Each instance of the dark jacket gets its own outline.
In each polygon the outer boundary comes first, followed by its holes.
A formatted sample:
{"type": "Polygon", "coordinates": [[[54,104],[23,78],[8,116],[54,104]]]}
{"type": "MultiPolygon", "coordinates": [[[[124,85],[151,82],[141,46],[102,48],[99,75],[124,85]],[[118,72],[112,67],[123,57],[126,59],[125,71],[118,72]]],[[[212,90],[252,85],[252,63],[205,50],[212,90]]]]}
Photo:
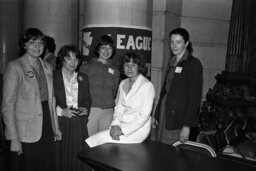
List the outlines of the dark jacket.
{"type": "MultiPolygon", "coordinates": [[[[165,107],[165,129],[169,130],[180,129],[184,126],[192,127],[197,125],[198,121],[198,117],[200,105],[201,96],[202,88],[202,66],[200,61],[196,58],[190,55],[187,58],[187,59],[178,64],[176,68],[180,66],[181,72],[175,72],[172,80],[170,88],[167,95],[165,107]]],[[[156,109],[155,114],[156,119],[159,120],[161,102],[163,97],[166,93],[165,88],[165,81],[161,90],[159,102],[156,109]]]]}
{"type": "MultiPolygon", "coordinates": [[[[87,108],[89,115],[91,104],[91,99],[89,85],[87,75],[83,73],[78,72],[77,76],[78,86],[78,107],[83,107],[87,108]]],[[[67,108],[66,100],[66,96],[63,78],[62,71],[61,69],[54,71],[53,76],[53,83],[56,101],[56,106],[60,106],[63,109],[67,108]]]]}

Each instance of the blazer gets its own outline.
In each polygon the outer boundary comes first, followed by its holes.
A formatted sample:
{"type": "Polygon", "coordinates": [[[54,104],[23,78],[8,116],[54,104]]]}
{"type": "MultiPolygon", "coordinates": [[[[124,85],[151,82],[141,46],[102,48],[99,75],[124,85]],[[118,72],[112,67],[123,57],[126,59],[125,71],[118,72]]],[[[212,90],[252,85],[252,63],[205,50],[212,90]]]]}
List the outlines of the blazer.
{"type": "MultiPolygon", "coordinates": [[[[30,143],[38,141],[40,139],[42,132],[42,128],[43,112],[41,103],[39,86],[37,80],[37,79],[31,66],[27,55],[23,55],[23,56],[19,58],[8,63],[7,67],[4,73],[3,96],[2,108],[3,114],[3,118],[6,126],[5,131],[6,139],[10,140],[17,138],[22,142],[28,142],[30,143]]],[[[43,67],[44,72],[46,77],[48,90],[48,101],[51,120],[52,128],[55,135],[57,135],[59,132],[58,118],[56,113],[55,100],[53,93],[52,69],[49,64],[39,59],[43,67]]]]}
{"type": "Polygon", "coordinates": [[[180,129],[184,126],[192,127],[197,126],[199,113],[200,103],[201,98],[203,74],[202,71],[202,65],[200,61],[196,58],[190,55],[188,55],[187,59],[178,64],[172,80],[171,85],[167,94],[165,90],[165,82],[163,85],[161,90],[159,102],[156,108],[155,117],[158,121],[159,119],[161,103],[162,99],[165,94],[167,95],[165,106],[165,128],[168,130],[180,129]]]}
{"type": "MultiPolygon", "coordinates": [[[[89,85],[88,78],[86,74],[80,72],[79,71],[77,75],[78,87],[78,107],[83,107],[87,108],[88,112],[88,114],[90,113],[90,109],[92,101],[91,99],[89,85]]],[[[60,106],[63,109],[67,108],[66,100],[66,96],[63,78],[62,71],[61,69],[54,71],[53,77],[54,83],[53,82],[55,94],[56,100],[56,106],[60,106]]]]}
{"type": "Polygon", "coordinates": [[[122,81],[119,86],[119,89],[116,101],[117,102],[116,104],[112,122],[111,125],[119,125],[123,132],[124,136],[128,136],[134,133],[139,130],[149,121],[151,121],[150,118],[151,113],[155,95],[155,92],[153,84],[146,78],[142,75],[139,75],[139,76],[133,85],[131,90],[126,94],[123,88],[125,84],[128,84],[128,78],[122,81]]]}

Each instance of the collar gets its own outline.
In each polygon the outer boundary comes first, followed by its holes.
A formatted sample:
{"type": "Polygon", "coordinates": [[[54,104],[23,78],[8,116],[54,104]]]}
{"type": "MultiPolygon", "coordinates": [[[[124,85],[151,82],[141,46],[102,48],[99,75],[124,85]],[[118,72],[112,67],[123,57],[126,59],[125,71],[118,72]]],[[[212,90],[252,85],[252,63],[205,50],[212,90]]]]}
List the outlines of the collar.
{"type": "Polygon", "coordinates": [[[64,72],[63,73],[63,69],[62,71],[64,82],[66,82],[70,84],[76,82],[74,81],[77,77],[77,73],[75,71],[73,74],[70,80],[68,80],[64,72]]]}
{"type": "Polygon", "coordinates": [[[187,59],[189,55],[187,50],[186,50],[181,59],[179,59],[181,60],[177,62],[180,63],[183,61],[187,60],[187,59]]]}
{"type": "Polygon", "coordinates": [[[51,53],[49,53],[45,55],[43,59],[44,60],[46,60],[52,56],[55,56],[51,53]]]}
{"type": "Polygon", "coordinates": [[[177,56],[172,56],[169,61],[168,64],[169,62],[169,66],[175,67],[176,66],[186,60],[187,60],[189,55],[187,50],[186,50],[180,60],[177,62],[176,57],[177,56]]]}

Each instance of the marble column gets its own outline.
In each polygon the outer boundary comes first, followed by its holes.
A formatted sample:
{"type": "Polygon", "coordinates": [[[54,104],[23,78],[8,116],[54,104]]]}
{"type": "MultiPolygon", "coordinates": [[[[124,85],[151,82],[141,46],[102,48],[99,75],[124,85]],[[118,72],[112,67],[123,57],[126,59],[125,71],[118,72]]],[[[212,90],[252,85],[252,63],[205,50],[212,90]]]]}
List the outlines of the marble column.
{"type": "Polygon", "coordinates": [[[151,57],[152,17],[152,0],[97,0],[99,1],[91,0],[84,0],[84,16],[83,39],[83,54],[85,58],[93,56],[92,52],[98,37],[104,34],[110,34],[116,43],[117,47],[116,54],[113,58],[115,62],[119,56],[128,50],[139,52],[145,56],[147,63],[150,69],[151,57]]]}
{"type": "Polygon", "coordinates": [[[36,27],[40,29],[44,33],[54,38],[57,47],[55,52],[57,53],[60,47],[66,44],[73,44],[78,45],[79,30],[78,25],[79,27],[79,0],[53,0],[49,1],[43,0],[24,0],[23,8],[23,28],[25,29],[31,27],[36,27]]]}
{"type": "Polygon", "coordinates": [[[21,31],[21,26],[22,22],[21,17],[22,12],[21,10],[22,4],[20,0],[0,0],[0,26],[1,24],[0,31],[0,71],[1,75],[3,73],[6,66],[7,62],[18,57],[18,53],[19,49],[18,42],[21,31]]]}

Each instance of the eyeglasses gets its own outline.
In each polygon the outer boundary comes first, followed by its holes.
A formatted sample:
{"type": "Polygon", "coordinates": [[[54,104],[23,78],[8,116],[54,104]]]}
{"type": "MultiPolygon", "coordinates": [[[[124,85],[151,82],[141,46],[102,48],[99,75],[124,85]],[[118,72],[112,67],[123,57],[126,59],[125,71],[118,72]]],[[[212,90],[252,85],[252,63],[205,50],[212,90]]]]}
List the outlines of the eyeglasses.
{"type": "Polygon", "coordinates": [[[28,45],[33,46],[45,46],[45,42],[41,40],[29,40],[27,43],[28,45]]]}

